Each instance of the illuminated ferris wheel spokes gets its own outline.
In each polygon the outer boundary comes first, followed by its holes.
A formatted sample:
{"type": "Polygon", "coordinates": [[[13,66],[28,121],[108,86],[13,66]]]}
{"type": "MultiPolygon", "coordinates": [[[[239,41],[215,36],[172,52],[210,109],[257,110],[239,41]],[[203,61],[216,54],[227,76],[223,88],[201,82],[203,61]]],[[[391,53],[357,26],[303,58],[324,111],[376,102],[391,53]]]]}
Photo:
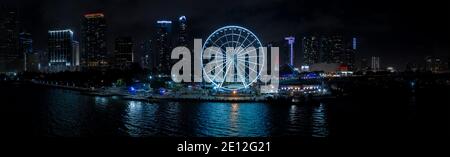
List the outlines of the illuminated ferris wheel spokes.
{"type": "Polygon", "coordinates": [[[260,72],[258,69],[262,68],[263,63],[259,63],[265,59],[260,60],[264,53],[260,48],[262,45],[258,38],[251,32],[243,27],[235,26],[226,26],[217,30],[210,35],[203,45],[202,56],[205,54],[205,49],[212,47],[218,48],[220,50],[211,50],[215,53],[211,57],[211,59],[203,59],[202,63],[204,71],[206,77],[215,87],[228,90],[236,90],[249,87],[253,83],[256,81],[259,76],[260,72]],[[210,69],[205,68],[205,64],[212,64],[217,65],[210,69]]]}

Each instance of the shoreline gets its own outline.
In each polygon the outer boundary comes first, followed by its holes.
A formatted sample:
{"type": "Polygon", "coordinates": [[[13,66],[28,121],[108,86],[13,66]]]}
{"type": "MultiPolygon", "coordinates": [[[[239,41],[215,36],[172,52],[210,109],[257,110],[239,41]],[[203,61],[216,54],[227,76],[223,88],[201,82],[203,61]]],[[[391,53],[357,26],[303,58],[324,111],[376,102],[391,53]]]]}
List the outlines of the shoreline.
{"type": "Polygon", "coordinates": [[[337,97],[332,95],[323,96],[299,97],[275,96],[271,95],[257,96],[231,96],[203,95],[187,95],[181,94],[163,95],[159,95],[147,93],[143,94],[132,94],[128,92],[120,91],[111,92],[106,89],[99,89],[87,88],[71,86],[52,84],[42,83],[35,81],[23,81],[15,83],[28,83],[33,85],[64,89],[67,90],[78,91],[84,95],[104,97],[110,97],[117,96],[125,100],[129,100],[149,102],[170,101],[182,101],[205,102],[261,102],[265,102],[272,103],[270,102],[300,104],[307,103],[313,101],[328,99],[334,99],[337,97]]]}

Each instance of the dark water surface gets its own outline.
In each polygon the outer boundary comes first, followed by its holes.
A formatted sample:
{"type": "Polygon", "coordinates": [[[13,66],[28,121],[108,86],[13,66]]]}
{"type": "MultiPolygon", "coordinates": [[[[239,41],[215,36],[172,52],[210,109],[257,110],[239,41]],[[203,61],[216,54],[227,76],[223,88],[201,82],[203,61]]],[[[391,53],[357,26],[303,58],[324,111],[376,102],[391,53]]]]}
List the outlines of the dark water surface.
{"type": "Polygon", "coordinates": [[[3,127],[2,136],[53,136],[74,137],[97,136],[154,137],[167,136],[184,137],[188,136],[201,137],[285,137],[340,138],[351,137],[355,138],[362,137],[366,138],[382,136],[389,137],[438,138],[443,135],[448,138],[449,124],[449,111],[448,94],[446,90],[431,94],[427,92],[411,94],[399,94],[395,92],[381,94],[377,91],[372,91],[352,97],[343,99],[336,99],[305,104],[261,103],[231,103],[209,102],[159,102],[155,103],[123,100],[118,97],[100,97],[84,95],[78,91],[74,91],[23,84],[1,84],[2,100],[1,120],[3,127]]]}

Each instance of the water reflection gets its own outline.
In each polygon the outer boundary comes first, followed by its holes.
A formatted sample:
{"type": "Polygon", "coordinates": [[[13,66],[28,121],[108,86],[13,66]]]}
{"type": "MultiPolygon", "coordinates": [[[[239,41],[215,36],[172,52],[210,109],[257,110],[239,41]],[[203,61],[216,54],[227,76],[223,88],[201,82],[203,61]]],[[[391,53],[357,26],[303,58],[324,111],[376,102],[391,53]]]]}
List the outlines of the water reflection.
{"type": "Polygon", "coordinates": [[[237,136],[237,131],[239,130],[237,120],[238,120],[238,116],[239,104],[237,103],[233,103],[231,104],[230,121],[230,129],[236,134],[231,136],[237,136]]]}
{"type": "Polygon", "coordinates": [[[145,119],[142,110],[143,107],[141,102],[134,101],[130,101],[128,104],[127,112],[127,116],[124,117],[125,126],[129,135],[133,137],[137,137],[143,133],[141,127],[143,126],[142,121],[142,119],[145,119]]]}
{"type": "Polygon", "coordinates": [[[315,137],[327,137],[329,133],[328,127],[326,110],[325,105],[324,106],[321,102],[318,106],[314,107],[312,114],[312,136],[315,137]]]}
{"type": "Polygon", "coordinates": [[[297,105],[277,104],[255,103],[234,103],[212,102],[195,103],[193,102],[164,102],[152,103],[136,101],[128,101],[116,98],[108,97],[93,97],[74,92],[50,92],[48,97],[54,97],[45,103],[48,108],[49,112],[42,112],[42,114],[47,114],[43,122],[50,124],[46,126],[48,135],[67,136],[93,136],[101,135],[141,137],[152,136],[177,136],[216,137],[259,137],[292,135],[297,136],[327,137],[329,134],[326,104],[314,105],[297,105]]]}

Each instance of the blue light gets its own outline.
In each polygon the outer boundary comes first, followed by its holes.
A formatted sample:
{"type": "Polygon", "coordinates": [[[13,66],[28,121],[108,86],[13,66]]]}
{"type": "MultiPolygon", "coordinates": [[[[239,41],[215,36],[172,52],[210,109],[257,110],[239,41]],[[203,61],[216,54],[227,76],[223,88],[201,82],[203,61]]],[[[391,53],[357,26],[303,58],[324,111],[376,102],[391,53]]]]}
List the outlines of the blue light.
{"type": "Polygon", "coordinates": [[[166,91],[164,88],[160,88],[159,90],[159,94],[162,95],[164,95],[166,91]]]}
{"type": "Polygon", "coordinates": [[[161,20],[156,22],[159,24],[171,24],[172,22],[173,21],[161,20]]]}
{"type": "Polygon", "coordinates": [[[352,44],[354,45],[352,45],[354,50],[356,50],[357,44],[357,43],[355,36],[352,40],[353,40],[352,44]]]}
{"type": "Polygon", "coordinates": [[[133,92],[135,91],[135,88],[134,87],[130,87],[130,91],[133,92]]]}
{"type": "Polygon", "coordinates": [[[315,73],[308,73],[307,75],[306,73],[306,78],[311,79],[312,79],[320,77],[315,73]]]}
{"type": "Polygon", "coordinates": [[[186,21],[186,17],[184,16],[180,16],[179,19],[179,21],[186,21]]]}
{"type": "Polygon", "coordinates": [[[62,30],[50,30],[47,32],[52,33],[56,33],[69,32],[71,34],[73,34],[73,31],[70,29],[66,29],[62,30]]]}

